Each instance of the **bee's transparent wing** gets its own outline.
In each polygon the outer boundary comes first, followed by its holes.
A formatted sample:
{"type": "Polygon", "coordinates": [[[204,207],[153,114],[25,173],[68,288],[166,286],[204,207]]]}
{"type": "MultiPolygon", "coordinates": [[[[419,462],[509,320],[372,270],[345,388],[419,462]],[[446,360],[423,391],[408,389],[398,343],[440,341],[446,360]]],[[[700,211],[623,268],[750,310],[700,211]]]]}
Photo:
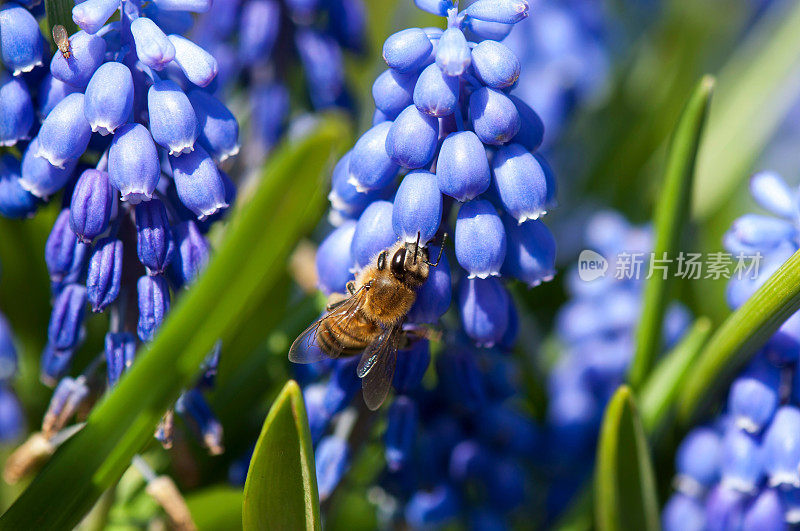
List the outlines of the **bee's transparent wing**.
{"type": "Polygon", "coordinates": [[[398,346],[403,333],[398,325],[388,329],[373,343],[363,353],[357,368],[357,374],[362,380],[362,390],[365,403],[370,410],[377,410],[382,404],[389,392],[392,382],[396,364],[398,346]]]}
{"type": "Polygon", "coordinates": [[[320,318],[310,325],[293,343],[289,351],[289,360],[295,363],[307,364],[319,361],[325,357],[337,358],[341,353],[340,348],[326,354],[318,344],[317,335],[322,322],[327,321],[343,328],[348,328],[348,322],[358,314],[366,300],[366,290],[362,287],[350,297],[338,302],[320,318]]]}

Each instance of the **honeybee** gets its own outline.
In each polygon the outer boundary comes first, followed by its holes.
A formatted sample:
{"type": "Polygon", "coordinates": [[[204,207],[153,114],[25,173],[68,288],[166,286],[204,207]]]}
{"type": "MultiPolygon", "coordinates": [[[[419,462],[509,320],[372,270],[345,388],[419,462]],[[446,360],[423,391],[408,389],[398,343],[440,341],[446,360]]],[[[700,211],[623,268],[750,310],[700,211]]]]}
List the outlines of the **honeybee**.
{"type": "Polygon", "coordinates": [[[53,40],[65,59],[68,59],[71,55],[70,43],[67,32],[64,26],[60,25],[55,25],[52,29],[53,40]]]}
{"type": "Polygon", "coordinates": [[[445,235],[436,261],[431,263],[427,246],[419,246],[419,234],[415,243],[400,241],[377,254],[372,263],[361,270],[354,281],[347,282],[347,294],[332,294],[325,314],[305,330],[294,342],[289,351],[289,359],[296,363],[308,363],[319,361],[324,356],[332,358],[361,354],[356,373],[361,378],[364,401],[369,409],[377,410],[386,398],[391,385],[395,368],[398,348],[407,338],[402,327],[406,317],[416,299],[418,290],[428,278],[430,267],[437,267],[442,254],[445,235]]]}

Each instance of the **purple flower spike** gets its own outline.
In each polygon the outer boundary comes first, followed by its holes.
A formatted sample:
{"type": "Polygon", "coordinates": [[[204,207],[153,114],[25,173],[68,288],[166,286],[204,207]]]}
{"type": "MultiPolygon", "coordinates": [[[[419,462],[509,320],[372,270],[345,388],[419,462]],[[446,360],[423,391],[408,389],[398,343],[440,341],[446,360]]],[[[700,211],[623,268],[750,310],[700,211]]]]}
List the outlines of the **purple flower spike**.
{"type": "Polygon", "coordinates": [[[449,76],[459,76],[463,74],[471,64],[471,54],[469,46],[463,33],[459,28],[448,28],[442,35],[436,49],[436,63],[445,74],[449,76]]]}
{"type": "Polygon", "coordinates": [[[435,175],[425,171],[414,171],[404,177],[395,196],[392,219],[392,223],[396,237],[409,243],[418,240],[424,245],[434,238],[442,218],[442,198],[437,183],[435,175]]]}
{"type": "Polygon", "coordinates": [[[423,114],[413,105],[409,105],[397,118],[393,123],[387,134],[385,147],[386,151],[394,162],[406,168],[415,169],[425,167],[432,159],[436,150],[439,132],[439,124],[436,118],[423,114]]]}
{"type": "Polygon", "coordinates": [[[388,185],[396,175],[399,167],[390,157],[386,148],[388,134],[392,126],[393,122],[383,122],[366,131],[358,140],[352,150],[350,156],[348,181],[355,186],[359,192],[381,189],[388,185]]]}
{"type": "Polygon", "coordinates": [[[210,84],[218,72],[218,65],[216,59],[210,54],[202,48],[186,38],[174,34],[167,36],[175,49],[175,56],[174,60],[179,66],[181,70],[190,82],[200,87],[204,87],[210,84]]]}
{"type": "Polygon", "coordinates": [[[473,200],[462,205],[458,213],[456,224],[454,241],[457,261],[468,273],[470,278],[477,277],[482,279],[492,276],[499,275],[506,253],[506,234],[501,220],[492,204],[484,200],[473,200]]]}
{"type": "Polygon", "coordinates": [[[123,200],[135,205],[142,201],[150,200],[157,185],[160,177],[160,165],[156,147],[150,134],[142,124],[128,124],[120,128],[114,136],[109,151],[108,171],[111,183],[121,194],[123,200]]]}
{"type": "Polygon", "coordinates": [[[28,139],[34,116],[32,99],[23,80],[3,75],[0,79],[0,146],[13,146],[20,140],[28,139]]]}
{"type": "Polygon", "coordinates": [[[101,312],[109,305],[115,301],[119,293],[121,284],[123,259],[123,244],[121,240],[109,237],[101,239],[93,249],[89,262],[86,285],[88,301],[91,305],[94,312],[101,312]]]}
{"type": "Polygon", "coordinates": [[[5,66],[11,70],[15,76],[19,75],[24,72],[28,72],[37,66],[42,64],[43,50],[43,40],[38,23],[31,13],[20,5],[14,2],[10,2],[0,8],[0,55],[5,66]]]}
{"type": "Polygon", "coordinates": [[[503,92],[483,86],[472,94],[469,101],[469,110],[473,123],[475,132],[484,144],[501,145],[507,143],[519,132],[521,125],[520,116],[515,105],[503,92]]]}
{"type": "Polygon", "coordinates": [[[351,246],[351,255],[355,263],[356,268],[360,269],[371,262],[378,253],[394,244],[397,240],[392,225],[393,206],[391,202],[385,201],[375,201],[364,210],[357,223],[351,246]]]}
{"type": "Polygon", "coordinates": [[[768,424],[779,404],[779,393],[781,381],[780,369],[771,363],[756,359],[731,385],[728,400],[728,408],[736,426],[751,433],[757,433],[768,424]]]}
{"type": "Polygon", "coordinates": [[[107,365],[107,372],[108,384],[113,387],[118,382],[124,371],[130,368],[135,358],[136,346],[136,338],[132,334],[125,332],[120,333],[107,333],[105,339],[105,354],[107,365]]]}
{"type": "Polygon", "coordinates": [[[761,454],[758,440],[753,436],[734,427],[729,427],[723,437],[720,460],[721,464],[722,485],[729,487],[744,493],[754,493],[765,472],[762,467],[761,454]]]}
{"type": "Polygon", "coordinates": [[[528,16],[529,12],[529,4],[528,0],[479,0],[474,3],[464,10],[464,14],[470,17],[481,20],[506,24],[513,24],[522,20],[528,16]]]}
{"type": "Polygon", "coordinates": [[[166,281],[163,276],[155,276],[145,275],[139,278],[137,285],[139,316],[137,331],[139,339],[145,342],[152,340],[156,333],[169,309],[170,303],[169,289],[166,281]]]}
{"type": "Polygon", "coordinates": [[[114,199],[114,194],[106,172],[93,169],[86,169],[82,174],[76,184],[72,195],[70,207],[70,225],[81,241],[89,242],[107,230],[114,199]]]}
{"type": "Polygon", "coordinates": [[[86,288],[78,284],[68,284],[55,299],[48,329],[48,337],[49,343],[54,349],[61,350],[73,349],[79,343],[81,334],[86,300],[86,288]]]}
{"type": "Polygon", "coordinates": [[[45,118],[52,110],[56,105],[68,95],[76,92],[80,92],[80,89],[55,78],[48,74],[43,80],[40,86],[37,101],[37,110],[40,117],[45,118]]]}
{"type": "Polygon", "coordinates": [[[96,35],[91,35],[83,31],[79,31],[69,38],[71,51],[70,56],[67,60],[58,49],[50,62],[50,70],[53,77],[80,89],[84,89],[96,70],[104,61],[107,45],[104,39],[96,35]]]}
{"type": "Polygon", "coordinates": [[[86,0],[72,7],[72,18],[76,25],[89,34],[96,34],[106,22],[120,6],[120,0],[86,0]]]}
{"type": "Polygon", "coordinates": [[[800,488],[800,474],[798,470],[800,466],[800,432],[797,428],[800,424],[800,410],[793,406],[782,406],[778,410],[763,437],[762,448],[764,470],[767,474],[770,486],[782,486],[800,488]]]}
{"type": "Polygon", "coordinates": [[[170,266],[173,276],[178,278],[182,285],[190,283],[202,272],[208,262],[210,254],[210,247],[205,237],[201,234],[194,221],[189,220],[174,226],[173,237],[176,247],[170,266]]]}
{"type": "Polygon", "coordinates": [[[275,0],[250,0],[243,5],[240,20],[239,43],[239,56],[241,61],[247,65],[253,64],[265,57],[269,57],[280,30],[280,3],[275,0]]]}
{"type": "Polygon", "coordinates": [[[206,149],[216,161],[222,162],[239,153],[239,128],[237,120],[224,104],[213,96],[204,91],[197,89],[189,92],[189,98],[196,114],[199,127],[199,135],[197,140],[202,147],[206,149]]]}
{"type": "Polygon", "coordinates": [[[459,89],[459,78],[447,75],[437,65],[433,64],[426,67],[420,75],[413,92],[413,102],[420,111],[431,116],[441,117],[453,114],[458,109],[459,89]]]}
{"type": "Polygon", "coordinates": [[[43,122],[38,135],[39,150],[35,155],[45,159],[51,164],[63,170],[68,162],[81,156],[87,147],[92,133],[91,128],[84,115],[84,94],[75,93],[67,96],[56,106],[43,122]]]}
{"type": "Polygon", "coordinates": [[[476,278],[462,280],[459,295],[459,303],[461,318],[465,333],[479,346],[491,347],[502,339],[508,325],[508,318],[509,296],[499,279],[493,278],[480,279],[476,278]]]}
{"type": "Polygon", "coordinates": [[[533,155],[518,144],[510,144],[499,149],[492,163],[494,189],[504,209],[521,223],[529,219],[536,220],[545,213],[545,205],[547,201],[547,185],[544,171],[533,155]]]}
{"type": "Polygon", "coordinates": [[[531,152],[535,152],[540,146],[543,141],[544,135],[544,125],[537,113],[518,97],[510,94],[509,97],[516,107],[520,117],[521,123],[519,131],[511,141],[522,145],[531,152]]]}
{"type": "Polygon", "coordinates": [[[315,452],[316,473],[320,500],[325,500],[331,495],[341,480],[349,465],[349,450],[347,441],[339,437],[333,436],[329,436],[322,439],[318,445],[315,452]]]}
{"type": "Polygon", "coordinates": [[[159,9],[165,11],[187,11],[197,13],[203,13],[209,10],[212,4],[212,0],[153,0],[154,5],[159,9]]]}
{"type": "Polygon", "coordinates": [[[392,35],[386,39],[383,48],[383,57],[389,67],[403,73],[416,71],[429,59],[433,46],[425,31],[419,28],[408,28],[392,35]]]}
{"type": "Polygon", "coordinates": [[[104,136],[112,133],[119,127],[127,123],[132,113],[134,96],[134,87],[132,75],[127,66],[117,62],[108,62],[99,67],[90,80],[85,91],[84,114],[91,127],[92,132],[98,132],[104,136]]]}
{"type": "Polygon", "coordinates": [[[438,158],[436,172],[439,188],[442,193],[462,202],[471,200],[486,191],[491,183],[491,175],[484,145],[473,131],[463,131],[449,134],[443,141],[438,158]]]}
{"type": "Polygon", "coordinates": [[[148,105],[151,133],[155,142],[169,151],[169,155],[178,155],[191,152],[194,148],[198,127],[196,114],[188,97],[174,81],[167,80],[157,82],[151,86],[148,92],[148,105]]]}
{"type": "Polygon", "coordinates": [[[320,289],[327,295],[334,293],[344,293],[348,281],[355,277],[351,271],[354,265],[350,250],[356,226],[356,221],[348,220],[326,237],[318,248],[316,256],[316,270],[320,289]]]}
{"type": "Polygon", "coordinates": [[[540,220],[530,220],[520,224],[515,219],[506,219],[505,227],[508,240],[506,255],[502,270],[503,274],[516,278],[533,287],[552,279],[555,273],[556,242],[552,234],[546,226],[540,220]]]}
{"type": "Polygon", "coordinates": [[[388,119],[392,120],[398,116],[402,111],[414,102],[413,95],[418,77],[417,73],[402,73],[392,69],[387,69],[377,77],[372,87],[372,93],[376,108],[384,114],[388,119]]]}
{"type": "Polygon", "coordinates": [[[492,40],[486,40],[476,45],[472,52],[472,64],[476,75],[483,84],[496,89],[502,89],[510,87],[516,83],[519,77],[521,68],[519,60],[512,50],[503,44],[492,40]]]}
{"type": "MultiPolygon", "coordinates": [[[[428,280],[422,285],[417,294],[417,298],[408,315],[409,321],[413,323],[435,323],[449,308],[452,295],[452,283],[449,263],[446,253],[442,253],[438,267],[430,268],[428,280]]],[[[440,246],[427,245],[431,260],[435,260],[439,254],[440,246]]]]}
{"type": "Polygon", "coordinates": [[[357,52],[362,52],[365,48],[367,16],[365,3],[361,0],[335,0],[330,2],[328,14],[329,18],[328,29],[344,48],[357,52]]]}
{"type": "Polygon", "coordinates": [[[34,195],[24,189],[20,181],[21,173],[20,162],[10,155],[4,155],[0,161],[0,215],[11,218],[22,218],[27,217],[33,214],[37,208],[39,203],[34,195]]]}
{"type": "Polygon", "coordinates": [[[77,282],[90,249],[89,245],[78,240],[77,236],[70,227],[70,209],[64,209],[58,216],[45,245],[45,260],[52,283],[64,283],[77,282]]]}
{"type": "Polygon", "coordinates": [[[167,217],[167,213],[163,203],[158,199],[154,198],[149,201],[138,204],[135,208],[135,219],[137,234],[137,254],[140,261],[147,269],[148,275],[155,275],[163,273],[170,261],[173,253],[173,244],[170,226],[167,217]]]}
{"type": "Polygon", "coordinates": [[[181,202],[194,213],[201,221],[221,210],[228,207],[226,200],[224,181],[212,159],[202,147],[196,146],[193,152],[177,157],[171,156],[169,160],[172,167],[175,185],[181,202]]]}
{"type": "Polygon", "coordinates": [[[386,447],[385,454],[388,469],[392,472],[396,472],[406,467],[412,459],[417,427],[417,410],[413,400],[406,396],[398,396],[391,405],[387,417],[387,427],[385,435],[385,443],[386,447]]]}
{"type": "Polygon", "coordinates": [[[175,58],[175,48],[170,40],[157,24],[148,18],[141,17],[134,20],[131,24],[131,32],[133,36],[135,45],[136,53],[140,61],[144,64],[155,70],[161,70],[175,58]]]}

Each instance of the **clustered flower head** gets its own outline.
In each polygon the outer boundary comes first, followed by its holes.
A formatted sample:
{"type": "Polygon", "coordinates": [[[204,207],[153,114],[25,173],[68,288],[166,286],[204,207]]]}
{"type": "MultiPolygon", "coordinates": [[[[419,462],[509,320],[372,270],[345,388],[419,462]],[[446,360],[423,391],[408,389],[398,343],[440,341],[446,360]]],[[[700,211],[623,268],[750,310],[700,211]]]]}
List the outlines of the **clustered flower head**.
{"type": "MultiPolygon", "coordinates": [[[[791,316],[754,356],[730,386],[725,406],[720,415],[707,425],[693,429],[681,443],[676,456],[675,492],[663,510],[662,517],[664,531],[714,529],[785,529],[800,523],[800,375],[798,371],[798,354],[800,350],[800,311],[791,316]]],[[[769,171],[754,175],[750,184],[751,194],[758,204],[773,215],[747,214],[737,219],[725,236],[724,243],[729,252],[761,257],[755,278],[747,276],[732,278],[728,285],[728,303],[733,308],[739,308],[800,246],[800,221],[796,190],[791,190],[779,176],[769,171]]]]}
{"type": "MultiPolygon", "coordinates": [[[[556,511],[582,483],[594,457],[595,445],[605,407],[616,389],[625,381],[635,348],[636,329],[640,318],[644,283],[647,272],[646,262],[641,268],[641,274],[624,272],[625,256],[640,255],[645,258],[652,249],[652,231],[649,226],[639,227],[630,225],[621,214],[611,211],[602,211],[593,215],[586,223],[585,245],[608,260],[608,268],[604,276],[583,280],[577,267],[572,269],[565,279],[570,299],[557,315],[557,335],[563,346],[563,354],[548,376],[547,447],[550,472],[561,489],[558,494],[562,498],[551,500],[556,511]]],[[[664,348],[668,348],[678,340],[689,324],[688,309],[674,302],[668,309],[664,327],[664,348]]]]}
{"type": "MultiPolygon", "coordinates": [[[[137,343],[150,341],[170,308],[170,288],[177,290],[193,281],[208,259],[209,246],[203,234],[234,199],[234,185],[217,165],[238,151],[238,123],[227,107],[210,93],[219,66],[213,55],[182,35],[192,27],[192,12],[208,11],[211,0],[157,0],[145,3],[135,0],[87,0],[74,6],[71,17],[81,30],[59,42],[47,68],[46,43],[32,11],[13,1],[0,8],[3,62],[15,77],[5,77],[0,92],[0,133],[4,145],[15,146],[22,159],[6,153],[0,162],[0,213],[12,217],[26,217],[51,196],[63,189],[63,205],[46,244],[45,259],[52,283],[53,307],[41,366],[43,382],[53,385],[60,380],[44,422],[44,433],[57,431],[89,396],[97,363],[92,363],[80,377],[66,378],[74,354],[81,344],[87,303],[95,313],[110,310],[110,329],[104,341],[108,386],[113,386],[132,362],[137,343]],[[119,10],[120,21],[107,22],[119,10]]],[[[190,391],[183,396],[175,408],[197,423],[212,451],[220,447],[207,433],[220,431],[201,394],[190,391]]]]}
{"type": "MultiPolygon", "coordinates": [[[[376,107],[372,128],[365,132],[333,170],[330,220],[338,226],[320,246],[317,262],[321,289],[326,293],[342,292],[355,272],[396,241],[431,243],[443,232],[454,232],[455,256],[460,267],[458,299],[464,332],[478,345],[489,346],[499,343],[508,329],[514,311],[511,299],[499,277],[518,279],[532,287],[553,277],[556,242],[539,218],[555,204],[555,180],[549,165],[536,151],[543,138],[543,125],[534,111],[512,93],[520,74],[520,63],[511,50],[500,42],[514,24],[528,16],[528,3],[524,0],[479,0],[460,12],[452,1],[416,1],[418,7],[447,19],[447,28],[408,28],[387,38],[382,54],[389,68],[379,75],[372,88],[376,107]]],[[[450,306],[451,272],[446,265],[432,269],[430,280],[421,288],[409,322],[427,323],[436,321],[450,306]]]]}
{"type": "Polygon", "coordinates": [[[269,151],[282,134],[290,109],[289,83],[299,65],[305,80],[305,89],[312,108],[318,110],[334,107],[349,108],[353,105],[345,82],[344,63],[345,52],[360,53],[365,48],[366,8],[363,0],[217,0],[199,19],[191,34],[195,40],[213,53],[220,65],[216,92],[233,93],[239,81],[247,86],[246,101],[241,104],[245,115],[249,117],[246,147],[251,151],[245,153],[250,161],[260,162],[265,152],[269,151]]]}

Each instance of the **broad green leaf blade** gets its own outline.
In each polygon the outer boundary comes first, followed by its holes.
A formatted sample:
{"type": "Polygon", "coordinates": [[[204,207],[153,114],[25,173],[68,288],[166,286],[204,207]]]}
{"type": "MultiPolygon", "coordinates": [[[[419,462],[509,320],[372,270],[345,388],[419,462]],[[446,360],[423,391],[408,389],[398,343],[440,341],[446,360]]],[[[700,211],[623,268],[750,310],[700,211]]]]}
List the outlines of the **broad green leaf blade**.
{"type": "Polygon", "coordinates": [[[186,496],[186,503],[190,511],[193,520],[199,530],[229,530],[238,529],[242,527],[241,510],[243,497],[242,490],[228,486],[215,486],[194,492],[186,496]]]}
{"type": "Polygon", "coordinates": [[[679,396],[678,391],[706,342],[711,332],[711,321],[705,317],[700,317],[682,339],[664,358],[653,370],[641,389],[639,402],[642,421],[645,432],[651,435],[670,411],[674,408],[679,396]]]}
{"type": "MultiPolygon", "coordinates": [[[[72,9],[75,4],[72,0],[45,0],[45,8],[47,16],[47,24],[50,31],[54,25],[63,25],[67,31],[68,35],[71,35],[79,30],[72,18],[72,9]]],[[[45,37],[52,42],[52,34],[45,37]]]]}
{"type": "Polygon", "coordinates": [[[315,225],[324,207],[323,174],[330,166],[333,155],[350,136],[344,120],[329,117],[323,119],[309,136],[282,146],[265,169],[263,178],[252,196],[233,217],[227,235],[202,276],[181,298],[169,315],[153,343],[140,354],[129,373],[125,374],[116,388],[97,405],[81,431],[63,445],[20,497],[0,519],[1,528],[72,528],[106,488],[119,479],[134,455],[152,440],[153,431],[162,414],[194,379],[201,363],[219,338],[224,342],[236,335],[242,323],[283,277],[288,257],[299,236],[315,225]]]}
{"type": "Polygon", "coordinates": [[[772,336],[782,323],[800,308],[800,250],[785,263],[735,312],[728,317],[711,338],[686,380],[681,392],[681,403],[678,411],[680,420],[686,424],[702,407],[710,404],[716,392],[725,387],[754,352],[772,336]]]}
{"type": "Polygon", "coordinates": [[[632,530],[654,530],[659,528],[659,518],[654,473],[644,432],[630,388],[624,385],[619,387],[607,405],[599,438],[595,476],[594,502],[596,527],[601,531],[632,530]]]}
{"type": "Polygon", "coordinates": [[[764,17],[737,54],[719,75],[719,93],[711,107],[707,136],[698,158],[698,172],[694,185],[693,216],[698,219],[708,219],[727,201],[750,170],[752,165],[781,123],[800,93],[800,2],[787,2],[782,5],[776,4],[768,16],[764,17]]]}
{"type": "MultiPolygon", "coordinates": [[[[714,85],[714,77],[706,76],[701,79],[687,103],[680,117],[671,142],[659,201],[656,208],[654,227],[655,231],[654,260],[664,258],[674,261],[678,253],[680,238],[689,216],[691,193],[696,159],[714,85]]],[[[632,386],[638,389],[647,377],[661,344],[663,322],[667,304],[673,267],[669,266],[666,273],[656,272],[645,283],[642,316],[637,332],[635,355],[630,370],[629,379],[632,386]]]]}
{"type": "Polygon", "coordinates": [[[302,394],[296,382],[289,380],[273,404],[263,426],[251,459],[244,491],[242,510],[243,527],[246,531],[272,529],[321,530],[318,491],[311,438],[302,394]]]}

